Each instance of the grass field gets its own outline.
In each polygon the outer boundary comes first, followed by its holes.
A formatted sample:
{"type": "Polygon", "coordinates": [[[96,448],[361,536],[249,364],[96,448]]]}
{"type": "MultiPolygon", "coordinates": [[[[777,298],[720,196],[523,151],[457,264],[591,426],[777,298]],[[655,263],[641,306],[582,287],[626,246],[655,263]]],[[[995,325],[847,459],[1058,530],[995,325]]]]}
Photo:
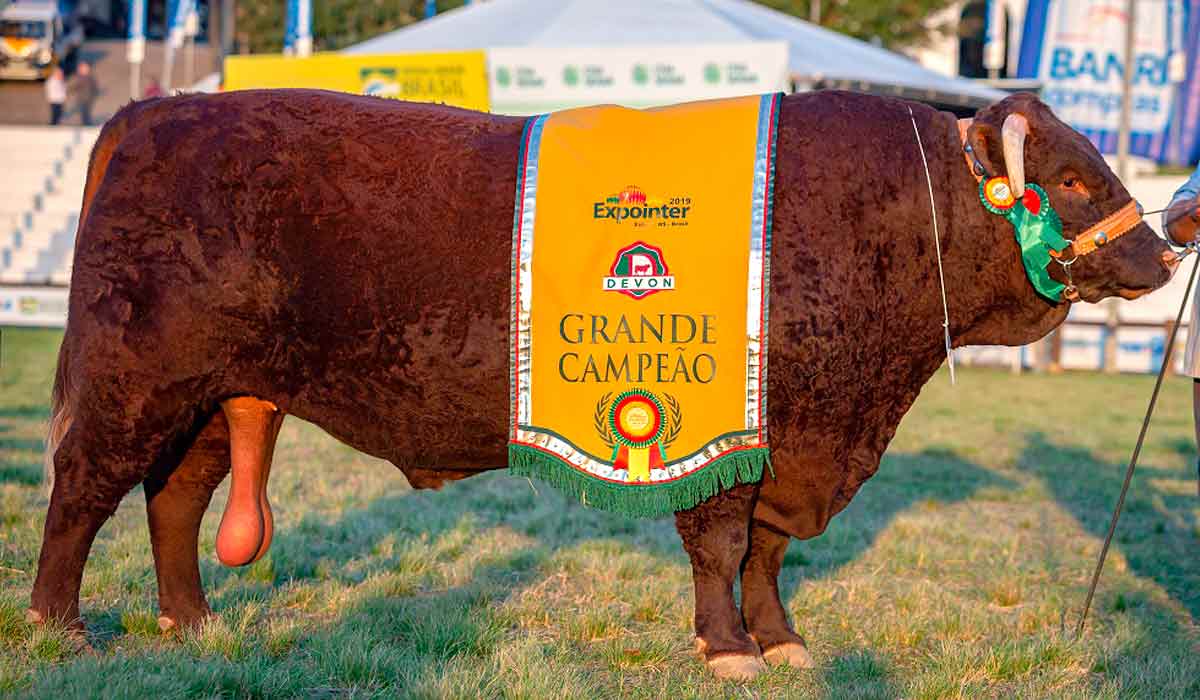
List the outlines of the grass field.
{"type": "Polygon", "coordinates": [[[0,374],[0,695],[51,697],[498,697],[531,698],[624,697],[1200,697],[1200,501],[1196,497],[1188,379],[1168,380],[1086,633],[1076,642],[1071,634],[1154,378],[1084,374],[1014,377],[1000,371],[964,370],[956,388],[937,375],[906,419],[878,474],[818,540],[791,544],[782,579],[786,603],[819,666],[811,672],[776,668],[746,686],[712,680],[691,654],[692,599],[689,568],[670,521],[630,521],[575,506],[548,487],[498,472],[455,484],[440,492],[412,492],[396,469],[340,445],[315,427],[290,418],[284,423],[271,484],[278,536],[268,557],[247,569],[232,571],[218,565],[212,547],[224,491],[218,493],[202,534],[202,573],[217,617],[197,633],[167,639],[156,630],[156,590],[141,493],[133,493],[101,532],[84,577],[82,605],[96,651],[78,655],[63,632],[24,624],[46,505],[40,482],[41,439],[58,333],[4,330],[0,374]]]}

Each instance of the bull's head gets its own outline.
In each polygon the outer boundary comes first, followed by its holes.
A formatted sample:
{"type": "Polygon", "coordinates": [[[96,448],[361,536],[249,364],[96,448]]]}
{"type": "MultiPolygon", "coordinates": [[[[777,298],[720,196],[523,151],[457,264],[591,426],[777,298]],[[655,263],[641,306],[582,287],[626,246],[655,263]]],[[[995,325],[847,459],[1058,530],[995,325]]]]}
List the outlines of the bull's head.
{"type": "MultiPolygon", "coordinates": [[[[966,140],[978,162],[991,174],[1008,176],[1014,194],[1020,198],[1027,183],[1037,183],[1045,190],[1063,225],[1063,236],[1072,240],[1129,204],[1132,198],[1091,142],[1055,117],[1049,108],[1034,96],[1026,93],[1012,96],[979,112],[967,131],[966,140]]],[[[1134,227],[1088,254],[1080,257],[1069,268],[1080,299],[1091,302],[1117,295],[1131,300],[1166,284],[1179,260],[1161,239],[1133,212],[1134,227]]],[[[1066,271],[1058,264],[1050,264],[1050,275],[1066,283],[1066,271]]],[[[1071,259],[1071,247],[1063,255],[1071,259]]]]}

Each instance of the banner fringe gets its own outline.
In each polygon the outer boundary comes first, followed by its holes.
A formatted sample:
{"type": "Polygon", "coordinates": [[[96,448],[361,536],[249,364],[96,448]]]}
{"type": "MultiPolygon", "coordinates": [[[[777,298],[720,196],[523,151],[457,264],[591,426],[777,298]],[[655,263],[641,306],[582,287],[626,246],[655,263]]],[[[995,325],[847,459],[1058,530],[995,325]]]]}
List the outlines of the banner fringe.
{"type": "Polygon", "coordinates": [[[515,476],[535,477],[552,485],[587,506],[635,518],[659,517],[690,509],[720,492],[741,484],[756,483],[762,480],[764,467],[771,469],[769,447],[740,450],[721,457],[695,472],[673,481],[659,484],[616,484],[593,477],[544,452],[524,445],[509,444],[509,472],[515,476]]]}

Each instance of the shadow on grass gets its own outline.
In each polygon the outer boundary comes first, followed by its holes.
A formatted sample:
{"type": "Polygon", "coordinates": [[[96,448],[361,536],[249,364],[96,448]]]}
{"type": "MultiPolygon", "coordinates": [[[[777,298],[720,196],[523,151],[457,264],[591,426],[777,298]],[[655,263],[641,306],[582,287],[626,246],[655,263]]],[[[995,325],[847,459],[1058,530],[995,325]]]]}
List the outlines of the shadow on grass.
{"type": "MultiPolygon", "coordinates": [[[[1113,547],[1124,556],[1134,574],[1154,581],[1195,618],[1200,617],[1200,558],[1196,555],[1200,539],[1200,525],[1195,517],[1197,498],[1191,470],[1168,469],[1143,460],[1138,466],[1115,534],[1113,547]],[[1165,488],[1152,480],[1184,481],[1180,488],[1165,488]]],[[[1088,450],[1051,443],[1039,432],[1026,437],[1026,446],[1017,463],[1018,468],[1042,480],[1054,497],[1089,533],[1102,540],[1105,535],[1124,479],[1127,462],[1113,463],[1098,458],[1088,450]]],[[[1120,607],[1123,593],[1106,588],[1102,576],[1097,594],[1097,603],[1120,607]]]]}
{"type": "MultiPolygon", "coordinates": [[[[452,534],[468,538],[498,527],[506,527],[537,542],[514,561],[485,561],[469,578],[505,577],[517,588],[558,550],[587,542],[612,542],[614,546],[687,564],[671,518],[635,520],[584,507],[545,484],[511,477],[500,470],[448,485],[442,491],[413,491],[375,499],[365,507],[349,510],[333,523],[306,517],[297,526],[278,533],[270,553],[269,569],[250,576],[264,583],[264,589],[291,580],[336,578],[353,585],[378,572],[392,572],[411,564],[405,542],[437,543],[452,534]],[[347,561],[370,561],[352,574],[332,573],[347,561]]],[[[784,600],[789,599],[801,579],[822,577],[860,557],[898,514],[920,503],[945,505],[970,498],[982,488],[1012,489],[1013,483],[946,450],[927,450],[919,454],[886,455],[879,473],[863,487],[845,513],[837,515],[829,533],[808,542],[793,542],[785,562],[784,600]],[[802,576],[787,576],[788,568],[802,566],[802,576]],[[818,550],[806,555],[806,548],[818,550]]],[[[210,561],[202,561],[202,573],[209,587],[218,588],[233,572],[210,561]]],[[[254,591],[225,592],[212,601],[215,609],[235,604],[254,591]]]]}
{"type": "Polygon", "coordinates": [[[990,488],[1008,490],[1016,484],[945,449],[929,449],[915,454],[886,454],[876,475],[866,482],[844,512],[835,516],[825,534],[811,540],[791,542],[780,579],[781,596],[785,604],[792,599],[801,582],[826,576],[855,560],[867,550],[898,514],[920,504],[939,507],[970,499],[981,490],[990,488]]]}
{"type": "Polygon", "coordinates": [[[6,426],[0,425],[0,451],[31,452],[35,455],[33,460],[18,459],[7,463],[0,463],[0,484],[13,483],[29,486],[36,486],[42,482],[42,465],[40,460],[44,446],[44,442],[38,439],[16,438],[3,437],[3,433],[9,430],[6,426]]]}
{"type": "MultiPolygon", "coordinates": [[[[490,656],[515,624],[500,608],[537,581],[557,551],[579,545],[640,552],[658,560],[674,559],[676,564],[687,564],[670,519],[636,521],[585,508],[548,487],[496,471],[446,486],[443,491],[409,491],[376,499],[333,520],[306,517],[296,526],[279,533],[267,560],[252,568],[236,586],[221,585],[236,573],[202,559],[205,587],[221,591],[209,599],[216,614],[228,618],[241,604],[289,594],[279,587],[289,581],[333,581],[356,588],[328,623],[298,636],[285,658],[308,660],[302,675],[323,677],[335,682],[330,696],[339,696],[355,686],[388,695],[399,692],[416,696],[478,697],[495,696],[498,670],[490,656]],[[496,551],[465,550],[475,539],[493,537],[501,530],[509,531],[496,551]],[[447,563],[462,564],[449,585],[431,570],[447,563]],[[513,538],[529,538],[530,545],[513,547],[513,538]]],[[[254,694],[262,681],[247,679],[237,692],[254,694]]],[[[309,688],[288,687],[283,693],[308,692],[309,688]]],[[[119,634],[119,619],[107,622],[119,634]]]]}
{"type": "Polygon", "coordinates": [[[902,689],[895,683],[893,670],[885,658],[870,650],[861,649],[837,655],[824,668],[824,683],[830,690],[830,698],[894,698],[902,696],[902,689]]]}
{"type": "MultiPolygon", "coordinates": [[[[42,481],[42,465],[37,463],[21,463],[16,465],[0,466],[0,484],[13,483],[28,486],[38,486],[42,481]]],[[[5,446],[0,442],[0,449],[5,446]]]]}
{"type": "Polygon", "coordinates": [[[0,406],[0,419],[46,420],[49,418],[49,409],[45,406],[0,406]]]}
{"type": "MultiPolygon", "coordinates": [[[[268,616],[287,615],[288,581],[329,582],[357,589],[327,622],[283,642],[269,642],[273,650],[252,649],[254,635],[233,632],[232,651],[216,650],[231,661],[211,664],[211,650],[154,658],[179,672],[179,690],[203,695],[220,686],[234,695],[311,695],[311,678],[325,679],[334,695],[353,687],[384,693],[394,690],[452,696],[488,696],[496,693],[493,652],[515,624],[498,608],[542,577],[558,551],[577,546],[594,547],[603,554],[635,551],[663,564],[687,566],[671,518],[654,521],[632,520],[579,506],[548,486],[496,472],[451,485],[440,491],[407,491],[375,499],[335,518],[305,517],[291,527],[280,527],[268,558],[239,574],[219,566],[209,557],[202,558],[202,572],[214,610],[234,629],[237,609],[244,603],[270,601],[268,616]],[[468,559],[462,552],[477,538],[493,537],[501,529],[530,543],[513,548],[511,539],[495,552],[474,550],[468,559]],[[451,584],[419,573],[448,562],[462,563],[451,584]],[[447,688],[441,685],[450,677],[489,685],[447,688]],[[454,676],[446,668],[475,668],[454,676]]],[[[1010,489],[1013,483],[948,451],[931,450],[920,453],[887,455],[880,470],[822,538],[792,545],[782,579],[786,601],[793,596],[800,579],[825,576],[860,557],[901,512],[923,503],[946,504],[971,498],[984,488],[1010,489]]],[[[834,697],[893,697],[901,691],[887,658],[866,650],[851,650],[830,660],[821,671],[834,697]]],[[[119,613],[111,610],[87,612],[110,642],[124,631],[119,613]]],[[[42,692],[69,682],[66,676],[39,681],[34,687],[42,692]]],[[[140,665],[117,654],[103,663],[140,665]]],[[[69,677],[80,678],[86,664],[69,677]]],[[[693,673],[705,673],[697,663],[693,673]]]]}
{"type": "MultiPolygon", "coordinates": [[[[217,613],[271,593],[272,587],[286,581],[331,578],[353,585],[413,566],[405,541],[420,541],[429,557],[455,556],[459,540],[479,536],[496,528],[508,528],[534,542],[527,548],[480,558],[463,575],[464,585],[417,591],[396,582],[367,590],[318,633],[308,635],[300,644],[318,656],[335,653],[339,644],[366,650],[395,645],[408,647],[432,662],[431,668],[459,657],[481,659],[504,633],[508,623],[490,612],[536,581],[557,551],[585,543],[642,553],[660,561],[685,566],[687,561],[670,518],[653,521],[632,520],[583,507],[549,487],[496,472],[449,485],[441,492],[419,491],[380,498],[329,523],[310,518],[280,536],[272,550],[270,572],[263,572],[262,585],[220,586],[232,573],[205,562],[204,580],[225,591],[211,599],[217,613]],[[346,561],[369,561],[365,568],[346,575],[346,561]]],[[[918,454],[888,455],[878,475],[864,487],[847,513],[837,517],[852,519],[853,537],[841,536],[805,561],[799,551],[810,543],[795,543],[789,556],[793,567],[802,559],[802,568],[783,571],[786,601],[802,579],[825,576],[858,558],[899,513],[919,503],[949,503],[970,498],[982,488],[1011,489],[1013,483],[947,451],[931,450],[918,454]]],[[[855,697],[894,697],[898,691],[891,669],[884,658],[866,650],[837,656],[823,671],[834,693],[850,693],[855,697]]],[[[432,679],[434,671],[421,671],[408,678],[419,685],[432,679]]],[[[345,649],[331,658],[348,659],[345,649]]]]}

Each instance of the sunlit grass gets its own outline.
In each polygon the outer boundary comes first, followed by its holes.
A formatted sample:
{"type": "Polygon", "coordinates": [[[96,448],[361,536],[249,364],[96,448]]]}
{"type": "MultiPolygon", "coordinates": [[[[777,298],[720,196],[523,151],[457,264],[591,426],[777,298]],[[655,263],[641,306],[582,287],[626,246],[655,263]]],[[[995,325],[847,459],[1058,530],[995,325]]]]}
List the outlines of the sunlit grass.
{"type": "Polygon", "coordinates": [[[219,490],[201,536],[202,572],[216,616],[198,630],[167,637],[158,632],[156,591],[141,493],[133,492],[98,538],[84,580],[82,605],[95,653],[79,653],[77,640],[55,626],[32,628],[23,623],[47,504],[40,485],[41,439],[58,332],[4,330],[0,375],[0,693],[46,697],[645,697],[1200,697],[1200,539],[1187,380],[1169,380],[1084,638],[1073,639],[1074,625],[1153,378],[1080,374],[1014,377],[1000,371],[964,370],[955,389],[942,374],[929,385],[901,429],[879,473],[820,539],[793,543],[784,560],[781,591],[819,666],[813,672],[773,669],[743,690],[711,679],[691,652],[692,594],[689,569],[670,522],[625,520],[570,504],[549,487],[495,472],[428,493],[411,491],[395,468],[341,446],[312,425],[285,421],[272,478],[278,537],[267,558],[234,572],[217,565],[212,545],[224,491],[219,490]]]}

